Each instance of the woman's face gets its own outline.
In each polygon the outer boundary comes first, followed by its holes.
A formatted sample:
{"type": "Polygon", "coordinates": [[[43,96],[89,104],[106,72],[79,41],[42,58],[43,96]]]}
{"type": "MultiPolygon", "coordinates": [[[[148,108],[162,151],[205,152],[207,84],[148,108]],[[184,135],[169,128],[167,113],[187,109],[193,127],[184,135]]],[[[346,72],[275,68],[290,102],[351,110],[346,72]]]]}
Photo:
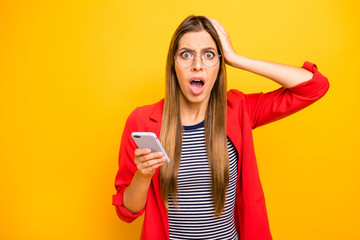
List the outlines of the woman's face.
{"type": "Polygon", "coordinates": [[[181,90],[180,97],[188,103],[199,103],[208,102],[210,95],[218,74],[220,63],[220,59],[213,68],[205,66],[201,60],[201,54],[207,54],[210,58],[214,53],[218,59],[218,51],[215,42],[209,33],[204,30],[199,32],[189,32],[183,35],[179,41],[178,49],[174,56],[182,57],[177,54],[182,54],[183,58],[189,57],[191,52],[195,57],[193,65],[187,68],[184,68],[180,66],[177,60],[175,60],[175,69],[177,77],[181,90]]]}

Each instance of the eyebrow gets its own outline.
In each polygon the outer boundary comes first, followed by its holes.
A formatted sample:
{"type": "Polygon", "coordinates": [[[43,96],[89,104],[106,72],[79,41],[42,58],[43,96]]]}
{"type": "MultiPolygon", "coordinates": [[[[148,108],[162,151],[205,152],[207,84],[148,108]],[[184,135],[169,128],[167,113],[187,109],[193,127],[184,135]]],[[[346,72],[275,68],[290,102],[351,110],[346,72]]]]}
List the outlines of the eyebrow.
{"type": "MultiPolygon", "coordinates": [[[[182,47],[182,48],[178,50],[178,52],[182,50],[186,50],[190,51],[195,52],[195,50],[187,47],[182,47]]],[[[208,47],[201,49],[201,52],[208,50],[212,50],[216,51],[216,49],[212,47],[208,47]]]]}

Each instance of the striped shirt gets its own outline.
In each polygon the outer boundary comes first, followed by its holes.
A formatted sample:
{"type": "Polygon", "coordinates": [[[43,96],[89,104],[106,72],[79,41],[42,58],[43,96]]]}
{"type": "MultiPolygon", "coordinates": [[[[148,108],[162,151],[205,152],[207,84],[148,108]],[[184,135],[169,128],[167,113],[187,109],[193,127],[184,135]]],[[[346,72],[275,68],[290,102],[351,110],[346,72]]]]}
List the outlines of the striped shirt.
{"type": "Polygon", "coordinates": [[[168,214],[169,222],[169,239],[238,239],[234,221],[234,209],[236,194],[236,186],[238,174],[237,169],[238,156],[235,148],[229,138],[227,139],[230,165],[230,172],[229,186],[226,192],[226,198],[225,207],[220,217],[214,217],[215,210],[211,192],[211,181],[209,165],[206,152],[204,129],[204,121],[198,124],[190,126],[184,126],[182,147],[181,160],[178,176],[178,191],[179,209],[174,205],[169,194],[169,210],[168,214]]]}

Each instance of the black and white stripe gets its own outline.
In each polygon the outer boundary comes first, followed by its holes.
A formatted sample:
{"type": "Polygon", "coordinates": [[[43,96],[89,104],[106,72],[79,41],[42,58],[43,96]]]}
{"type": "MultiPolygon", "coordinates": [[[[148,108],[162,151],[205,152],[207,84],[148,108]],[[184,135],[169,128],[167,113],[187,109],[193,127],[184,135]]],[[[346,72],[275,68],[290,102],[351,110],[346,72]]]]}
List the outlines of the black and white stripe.
{"type": "Polygon", "coordinates": [[[210,171],[206,151],[204,132],[204,122],[191,126],[184,126],[181,160],[178,178],[178,187],[179,209],[175,207],[169,195],[169,211],[168,215],[169,221],[169,239],[238,239],[234,221],[234,209],[236,194],[236,184],[238,175],[237,170],[237,166],[238,158],[236,150],[229,138],[227,142],[228,146],[230,165],[230,177],[229,186],[226,193],[226,200],[224,210],[219,218],[214,216],[214,206],[211,194],[211,186],[210,171]]]}

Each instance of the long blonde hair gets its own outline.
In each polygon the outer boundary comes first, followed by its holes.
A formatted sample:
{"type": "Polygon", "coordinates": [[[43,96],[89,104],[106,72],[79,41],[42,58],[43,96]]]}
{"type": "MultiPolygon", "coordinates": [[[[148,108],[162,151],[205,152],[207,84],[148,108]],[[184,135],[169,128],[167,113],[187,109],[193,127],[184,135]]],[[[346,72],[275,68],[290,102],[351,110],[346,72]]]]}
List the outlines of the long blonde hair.
{"type": "Polygon", "coordinates": [[[168,196],[170,195],[177,207],[178,205],[177,179],[180,165],[182,144],[182,132],[183,130],[180,117],[180,107],[179,98],[181,90],[176,76],[174,58],[175,54],[177,50],[179,41],[183,35],[189,32],[198,32],[204,30],[208,32],[216,43],[218,51],[221,56],[219,62],[220,66],[216,81],[213,87],[206,112],[204,125],[205,131],[205,141],[212,182],[211,183],[212,197],[215,208],[215,216],[219,216],[224,208],[226,191],[229,181],[229,161],[227,144],[226,125],[227,92],[226,79],[226,69],[220,40],[216,30],[211,23],[206,17],[190,15],[179,26],[176,30],[171,41],[168,53],[166,67],[166,80],[164,106],[160,136],[161,142],[171,161],[161,166],[160,171],[160,184],[163,201],[168,210],[168,196]]]}

